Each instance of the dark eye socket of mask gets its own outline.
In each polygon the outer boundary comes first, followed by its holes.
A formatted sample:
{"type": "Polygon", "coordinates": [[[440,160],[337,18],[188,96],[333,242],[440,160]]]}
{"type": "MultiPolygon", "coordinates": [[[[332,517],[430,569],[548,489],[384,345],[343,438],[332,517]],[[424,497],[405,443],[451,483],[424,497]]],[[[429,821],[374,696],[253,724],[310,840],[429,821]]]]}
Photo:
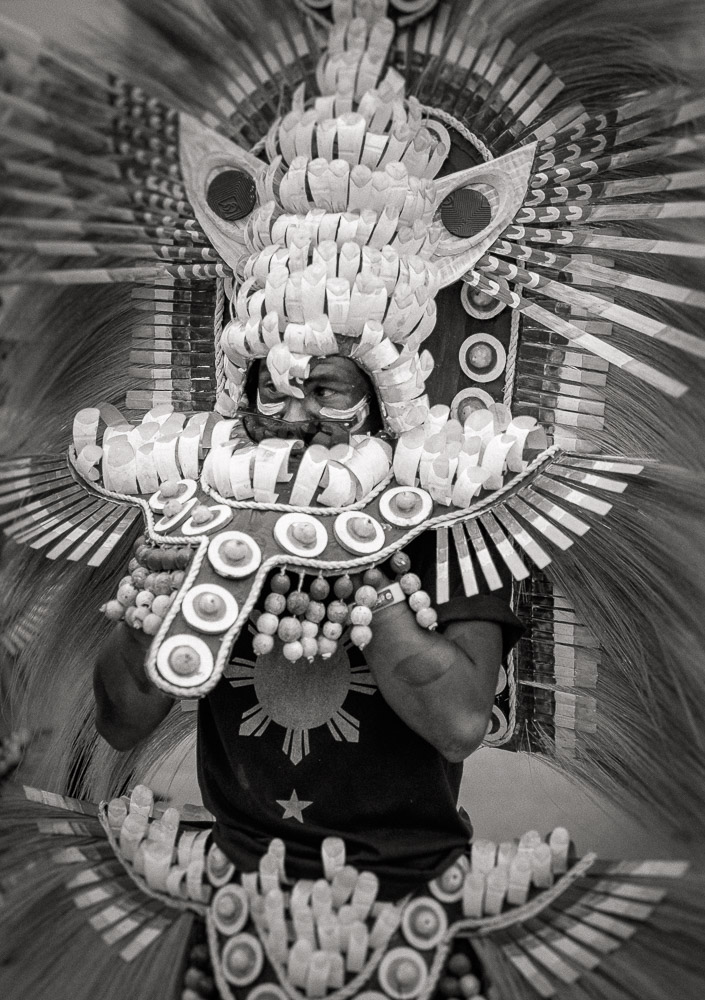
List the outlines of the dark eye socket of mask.
{"type": "Polygon", "coordinates": [[[459,188],[446,197],[441,204],[441,219],[447,230],[453,235],[460,238],[471,238],[488,227],[492,220],[492,215],[490,203],[482,193],[471,188],[459,188]]]}

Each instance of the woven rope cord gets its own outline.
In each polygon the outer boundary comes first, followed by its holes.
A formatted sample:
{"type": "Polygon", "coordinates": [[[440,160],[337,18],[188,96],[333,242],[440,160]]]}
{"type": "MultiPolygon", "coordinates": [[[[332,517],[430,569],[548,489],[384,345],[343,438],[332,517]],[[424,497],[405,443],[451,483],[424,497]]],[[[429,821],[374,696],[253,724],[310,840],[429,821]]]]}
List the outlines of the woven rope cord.
{"type": "Polygon", "coordinates": [[[225,280],[221,278],[216,281],[216,297],[214,319],[214,345],[216,389],[216,398],[226,391],[226,380],[224,362],[224,357],[221,345],[225,304],[225,280]]]}
{"type": "Polygon", "coordinates": [[[511,404],[514,391],[519,340],[521,315],[519,311],[513,309],[511,315],[510,338],[507,351],[507,361],[505,371],[505,381],[503,397],[503,401],[505,405],[511,408],[511,404]]]}
{"type": "Polygon", "coordinates": [[[472,132],[458,119],[441,109],[426,105],[420,105],[420,109],[431,117],[436,118],[454,129],[474,147],[481,155],[486,163],[494,158],[492,153],[482,140],[472,132]]]}

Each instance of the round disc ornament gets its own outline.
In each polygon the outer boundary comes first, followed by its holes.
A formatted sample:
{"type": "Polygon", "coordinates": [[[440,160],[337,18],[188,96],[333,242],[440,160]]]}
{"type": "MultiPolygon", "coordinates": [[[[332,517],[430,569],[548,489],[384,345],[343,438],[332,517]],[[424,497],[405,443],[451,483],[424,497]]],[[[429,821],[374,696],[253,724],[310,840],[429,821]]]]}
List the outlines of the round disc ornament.
{"type": "Polygon", "coordinates": [[[384,530],[377,520],[365,513],[354,511],[348,511],[338,515],[334,523],[334,530],[336,538],[345,549],[355,554],[371,554],[382,548],[385,542],[384,530]]]}
{"type": "Polygon", "coordinates": [[[464,282],[461,291],[461,302],[466,312],[475,319],[484,320],[494,318],[506,308],[506,304],[481,289],[472,287],[464,282]]]}
{"type": "Polygon", "coordinates": [[[217,174],[209,183],[206,198],[208,206],[220,218],[229,222],[235,222],[248,216],[255,206],[257,198],[255,182],[251,176],[244,171],[233,169],[226,169],[217,174]]]}
{"type": "Polygon", "coordinates": [[[462,896],[464,883],[467,870],[467,864],[461,857],[451,865],[436,879],[429,882],[429,889],[435,897],[445,903],[457,902],[462,896]]]}
{"type": "Polygon", "coordinates": [[[186,691],[199,686],[211,677],[214,663],[212,653],[204,641],[195,636],[183,634],[168,637],[162,644],[157,654],[157,668],[162,677],[169,683],[186,691]]]}
{"type": "Polygon", "coordinates": [[[402,486],[393,488],[385,492],[380,499],[379,504],[380,514],[387,522],[396,526],[406,527],[418,524],[430,517],[433,507],[433,502],[431,497],[425,490],[415,487],[402,486]]]}
{"type": "Polygon", "coordinates": [[[261,562],[261,551],[257,543],[249,536],[243,532],[233,530],[220,533],[210,543],[208,549],[208,558],[214,570],[222,576],[235,579],[247,577],[257,570],[261,562]]]}
{"type": "Polygon", "coordinates": [[[415,948],[422,950],[434,948],[441,941],[448,927],[448,921],[444,910],[440,903],[435,899],[425,896],[416,899],[409,903],[404,911],[402,919],[402,930],[407,941],[415,948]]]}
{"type": "Polygon", "coordinates": [[[473,237],[484,230],[491,223],[492,213],[488,199],[480,192],[471,188],[459,188],[447,196],[441,204],[441,219],[448,232],[459,238],[465,239],[473,237]]]}
{"type": "Polygon", "coordinates": [[[183,601],[182,608],[182,613],[188,624],[205,633],[216,634],[226,631],[236,621],[238,613],[238,605],[234,597],[223,587],[213,584],[206,583],[195,586],[187,594],[183,601]]]}
{"type": "Polygon", "coordinates": [[[495,380],[503,371],[506,365],[506,352],[503,346],[497,338],[490,334],[481,332],[470,336],[462,344],[459,353],[459,362],[464,373],[475,382],[489,382],[495,380]]]}
{"type": "Polygon", "coordinates": [[[458,392],[454,398],[451,405],[451,417],[458,420],[462,425],[468,415],[475,410],[485,409],[492,405],[495,401],[491,395],[486,391],[482,389],[473,387],[469,387],[458,392]]]}
{"type": "Polygon", "coordinates": [[[261,983],[253,988],[247,995],[246,1000],[288,1000],[287,994],[281,987],[274,983],[261,983]]]}
{"type": "Polygon", "coordinates": [[[232,519],[232,511],[226,504],[219,504],[201,508],[210,512],[210,520],[205,520],[202,512],[196,509],[192,511],[192,514],[184,524],[182,528],[183,535],[191,537],[206,534],[222,527],[232,519]]]}
{"type": "Polygon", "coordinates": [[[233,884],[227,884],[218,889],[213,898],[210,909],[215,926],[221,933],[228,936],[236,934],[244,927],[248,919],[249,905],[247,894],[241,886],[233,884]]]}
{"type": "Polygon", "coordinates": [[[328,543],[328,534],[322,523],[310,515],[292,513],[283,515],[277,521],[274,527],[274,536],[280,547],[295,555],[315,557],[321,554],[325,549],[328,543]]]}
{"type": "Polygon", "coordinates": [[[264,958],[261,944],[252,934],[242,933],[234,936],[224,946],[221,957],[223,974],[228,981],[236,986],[243,986],[248,985],[257,979],[263,967],[264,958]]]}
{"type": "Polygon", "coordinates": [[[195,495],[197,488],[196,481],[189,479],[182,480],[176,480],[163,483],[160,489],[150,497],[149,502],[150,508],[156,512],[161,512],[168,501],[172,499],[176,499],[183,504],[190,500],[195,495]]]}
{"type": "Polygon", "coordinates": [[[165,533],[171,530],[182,522],[197,503],[197,498],[193,497],[182,504],[181,510],[177,513],[169,517],[162,517],[154,523],[154,531],[158,533],[165,533]]]}
{"type": "Polygon", "coordinates": [[[419,995],[424,989],[427,979],[427,969],[424,961],[417,951],[410,947],[396,947],[387,953],[380,964],[378,974],[380,984],[386,993],[395,1000],[409,1000],[419,995]]]}

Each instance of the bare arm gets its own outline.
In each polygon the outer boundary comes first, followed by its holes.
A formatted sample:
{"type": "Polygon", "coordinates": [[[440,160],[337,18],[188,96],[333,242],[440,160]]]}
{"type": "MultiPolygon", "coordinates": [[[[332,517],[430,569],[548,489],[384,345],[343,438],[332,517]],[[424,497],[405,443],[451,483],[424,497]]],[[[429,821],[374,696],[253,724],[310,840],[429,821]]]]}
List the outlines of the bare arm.
{"type": "Polygon", "coordinates": [[[420,628],[407,604],[400,603],[376,613],[372,624],[373,638],[365,648],[365,656],[385,700],[407,725],[434,746],[451,762],[461,761],[479,747],[485,735],[492,708],[502,653],[502,631],[496,623],[483,621],[460,621],[449,624],[443,635],[420,628]]]}
{"type": "Polygon", "coordinates": [[[152,639],[120,622],[112,632],[101,649],[94,670],[94,692],[96,704],[96,728],[111,746],[120,751],[130,750],[155,729],[168,713],[173,704],[173,699],[156,688],[148,679],[143,666],[152,639]]]}

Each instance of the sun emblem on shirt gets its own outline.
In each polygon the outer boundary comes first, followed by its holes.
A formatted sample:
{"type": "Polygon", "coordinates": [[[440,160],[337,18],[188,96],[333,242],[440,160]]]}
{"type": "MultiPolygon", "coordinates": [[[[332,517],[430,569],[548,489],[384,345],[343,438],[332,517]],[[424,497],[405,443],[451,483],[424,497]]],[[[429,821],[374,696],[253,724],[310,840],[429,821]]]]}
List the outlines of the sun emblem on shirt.
{"type": "Polygon", "coordinates": [[[349,692],[371,695],[378,689],[367,665],[352,666],[346,649],[341,643],[330,659],[300,660],[292,663],[276,652],[252,659],[234,658],[225,670],[225,676],[233,687],[254,686],[258,703],[243,713],[239,733],[243,736],[261,736],[272,722],[285,730],[282,749],[295,766],[310,752],[309,731],[325,724],[335,741],[359,742],[359,720],[342,707],[349,692]]]}

